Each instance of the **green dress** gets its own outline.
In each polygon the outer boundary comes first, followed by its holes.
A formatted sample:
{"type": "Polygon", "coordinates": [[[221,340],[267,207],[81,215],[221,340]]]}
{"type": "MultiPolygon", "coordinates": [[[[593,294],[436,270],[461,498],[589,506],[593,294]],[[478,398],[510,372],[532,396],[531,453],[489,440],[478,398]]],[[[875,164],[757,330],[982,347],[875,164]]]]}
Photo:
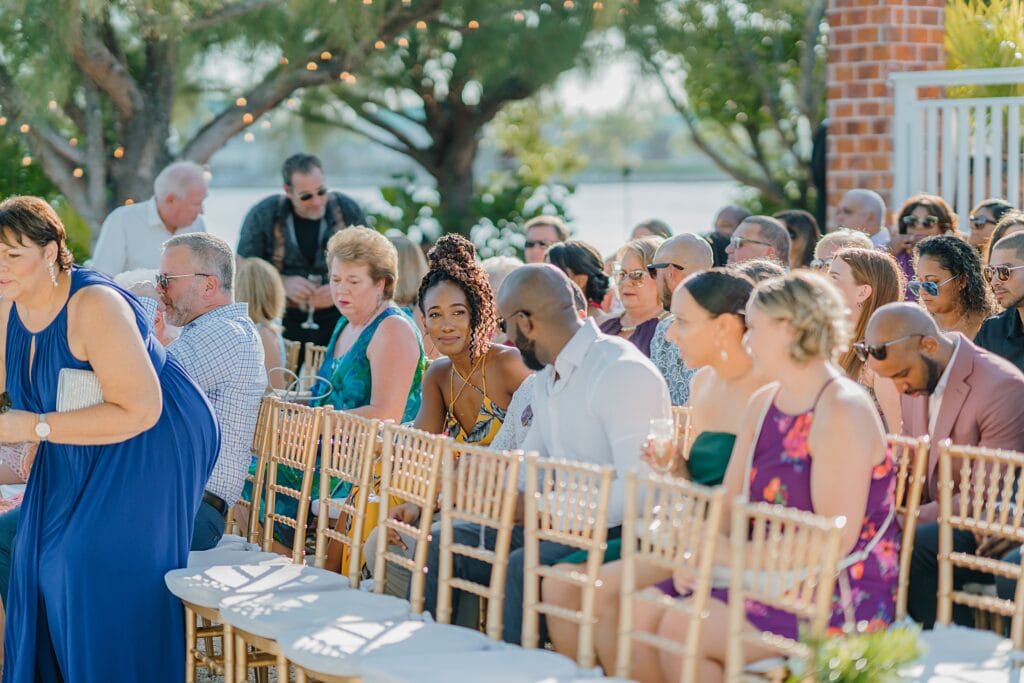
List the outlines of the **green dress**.
{"type": "MultiPolygon", "coordinates": [[[[391,306],[380,313],[361,333],[351,348],[340,357],[334,359],[334,349],[338,338],[349,322],[343,315],[338,321],[327,348],[323,364],[317,375],[327,378],[331,384],[331,392],[316,405],[332,407],[337,410],[350,410],[368,405],[371,399],[373,379],[367,351],[377,329],[382,322],[389,317],[397,315],[405,319],[416,333],[419,344],[419,357],[402,418],[403,423],[412,421],[418,412],[422,396],[421,383],[427,364],[419,331],[412,319],[396,306],[391,306]]],[[[300,490],[302,472],[293,468],[278,466],[276,479],[278,484],[300,490]]],[[[294,518],[297,510],[296,500],[281,496],[274,501],[277,512],[294,518]]],[[[290,546],[293,540],[293,530],[285,524],[275,524],[274,538],[285,545],[290,546]]],[[[348,484],[338,481],[331,488],[331,498],[343,498],[347,496],[348,484]]],[[[312,493],[315,498],[320,495],[319,463],[314,473],[312,493]]],[[[244,500],[251,500],[251,483],[247,481],[243,495],[244,500]]],[[[321,393],[327,387],[322,383],[313,388],[314,395],[321,393]]],[[[250,474],[255,472],[255,459],[250,468],[250,474]]],[[[261,502],[261,520],[263,515],[261,502]]]]}
{"type": "MultiPolygon", "coordinates": [[[[716,486],[722,483],[737,435],[723,432],[702,432],[694,440],[690,448],[688,463],[692,482],[708,486],[716,486]]],[[[621,558],[621,539],[614,539],[607,542],[604,558],[604,564],[621,558]]],[[[587,555],[586,551],[576,551],[560,561],[564,563],[581,564],[586,561],[587,555]]]]}

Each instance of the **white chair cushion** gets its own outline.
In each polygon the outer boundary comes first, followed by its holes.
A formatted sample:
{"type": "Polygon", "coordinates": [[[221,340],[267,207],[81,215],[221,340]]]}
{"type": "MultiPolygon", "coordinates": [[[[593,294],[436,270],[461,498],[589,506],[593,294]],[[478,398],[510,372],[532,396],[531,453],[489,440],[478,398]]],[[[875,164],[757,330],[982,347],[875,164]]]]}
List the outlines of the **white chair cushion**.
{"type": "Polygon", "coordinates": [[[554,652],[542,650],[526,650],[516,647],[506,647],[501,649],[456,653],[447,653],[379,658],[364,661],[361,666],[363,683],[478,683],[483,680],[492,683],[537,683],[576,678],[600,677],[600,669],[585,670],[578,667],[574,661],[554,652]]]}
{"type": "Polygon", "coordinates": [[[921,632],[919,637],[925,651],[920,660],[901,670],[900,674],[908,680],[938,682],[979,683],[1009,682],[1011,678],[1012,642],[992,632],[956,626],[937,626],[934,630],[921,632]]]}
{"type": "Polygon", "coordinates": [[[311,671],[326,675],[359,677],[366,662],[398,656],[418,656],[443,653],[453,654],[487,649],[496,645],[481,633],[456,626],[413,620],[363,621],[344,617],[314,628],[306,627],[280,633],[277,639],[282,651],[289,660],[311,671]]]}
{"type": "Polygon", "coordinates": [[[277,640],[279,634],[286,631],[328,623],[343,617],[361,620],[402,620],[409,619],[409,602],[389,596],[368,594],[352,590],[282,593],[275,590],[261,595],[235,595],[224,598],[219,604],[219,612],[223,622],[258,636],[277,640]]]}
{"type": "Polygon", "coordinates": [[[252,595],[265,593],[338,591],[349,587],[349,578],[324,570],[288,563],[287,564],[223,565],[172,570],[165,575],[165,583],[172,594],[186,602],[208,608],[215,608],[223,598],[233,595],[252,595]]]}
{"type": "Polygon", "coordinates": [[[210,550],[189,552],[187,567],[192,568],[220,565],[235,565],[286,564],[290,563],[288,558],[275,553],[265,552],[254,552],[237,549],[216,547],[210,550]]]}

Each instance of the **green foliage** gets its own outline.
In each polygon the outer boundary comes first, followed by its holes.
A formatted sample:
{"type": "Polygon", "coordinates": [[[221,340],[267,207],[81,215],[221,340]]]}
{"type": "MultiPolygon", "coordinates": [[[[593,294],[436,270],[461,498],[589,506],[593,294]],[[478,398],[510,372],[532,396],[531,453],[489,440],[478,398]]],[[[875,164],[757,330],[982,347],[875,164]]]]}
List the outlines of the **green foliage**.
{"type": "Polygon", "coordinates": [[[823,0],[640,0],[630,12],[625,25],[627,41],[657,77],[690,128],[696,144],[723,170],[764,196],[767,202],[811,209],[817,193],[810,170],[813,134],[825,114],[824,70],[827,50],[823,0]]]}
{"type": "MultiPolygon", "coordinates": [[[[945,14],[945,44],[948,57],[948,64],[951,69],[1018,67],[1024,66],[1024,0],[948,0],[945,14]]],[[[1019,96],[1024,94],[1024,84],[987,86],[964,86],[947,88],[947,94],[953,97],[1000,97],[1019,96]]]]}
{"type": "Polygon", "coordinates": [[[569,122],[554,103],[549,100],[532,99],[507,104],[492,122],[488,139],[503,157],[518,162],[517,175],[527,186],[541,186],[553,178],[564,179],[570,178],[585,168],[588,160],[580,151],[580,140],[569,131],[569,122]]]}
{"type": "MultiPolygon", "coordinates": [[[[922,652],[918,638],[919,628],[915,626],[899,626],[867,632],[830,637],[815,643],[817,655],[812,679],[824,683],[888,683],[901,680],[899,669],[917,660],[922,652]]],[[[805,680],[801,675],[790,678],[790,683],[805,680]]]]}

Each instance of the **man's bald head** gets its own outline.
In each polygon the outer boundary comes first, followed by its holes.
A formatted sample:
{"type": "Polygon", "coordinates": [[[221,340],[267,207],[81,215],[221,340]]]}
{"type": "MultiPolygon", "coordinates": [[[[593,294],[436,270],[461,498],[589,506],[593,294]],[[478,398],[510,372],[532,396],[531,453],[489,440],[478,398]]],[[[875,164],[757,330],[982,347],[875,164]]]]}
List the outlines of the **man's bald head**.
{"type": "Polygon", "coordinates": [[[917,304],[901,302],[884,305],[877,309],[869,321],[865,337],[868,344],[879,344],[888,342],[905,336],[914,335],[937,337],[940,332],[934,320],[928,312],[917,304]]]}
{"type": "Polygon", "coordinates": [[[665,240],[658,248],[654,256],[652,265],[655,269],[660,301],[665,309],[669,310],[674,291],[687,276],[713,268],[714,256],[710,244],[703,238],[693,234],[680,234],[665,240]]]}
{"type": "Polygon", "coordinates": [[[861,350],[867,357],[867,366],[880,377],[891,379],[900,393],[917,396],[929,396],[934,392],[947,365],[951,362],[954,346],[953,342],[942,334],[932,317],[919,305],[908,303],[892,303],[879,308],[870,318],[861,350]]]}
{"type": "Polygon", "coordinates": [[[540,371],[545,366],[552,363],[568,341],[583,325],[583,321],[577,316],[573,293],[573,283],[561,270],[550,264],[528,264],[513,271],[507,276],[498,293],[497,302],[499,314],[505,322],[505,330],[509,340],[518,348],[528,368],[540,371]]]}

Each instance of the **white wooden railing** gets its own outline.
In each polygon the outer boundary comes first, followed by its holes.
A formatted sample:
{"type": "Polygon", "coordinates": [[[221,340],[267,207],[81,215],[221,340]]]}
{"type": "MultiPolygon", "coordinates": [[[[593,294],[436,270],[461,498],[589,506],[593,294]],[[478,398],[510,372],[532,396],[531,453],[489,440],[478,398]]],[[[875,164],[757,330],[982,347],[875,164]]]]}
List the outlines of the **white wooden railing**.
{"type": "Polygon", "coordinates": [[[904,72],[890,74],[890,79],[894,86],[893,167],[894,180],[892,200],[894,210],[911,195],[921,192],[941,195],[953,206],[962,229],[968,230],[968,212],[978,202],[989,197],[1001,197],[1018,207],[1024,192],[1021,184],[1024,179],[1021,114],[1024,97],[947,98],[931,99],[922,98],[919,89],[964,85],[979,86],[1024,83],[1024,67],[990,69],[904,72]]]}

